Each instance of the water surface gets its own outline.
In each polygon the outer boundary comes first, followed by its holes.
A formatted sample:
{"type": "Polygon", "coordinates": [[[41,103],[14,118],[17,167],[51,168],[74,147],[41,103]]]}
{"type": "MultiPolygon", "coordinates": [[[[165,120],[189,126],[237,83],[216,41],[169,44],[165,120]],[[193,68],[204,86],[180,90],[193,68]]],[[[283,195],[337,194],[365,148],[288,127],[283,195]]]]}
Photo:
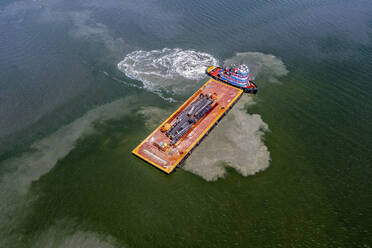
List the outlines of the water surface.
{"type": "Polygon", "coordinates": [[[147,1],[125,2],[114,0],[104,1],[7,1],[0,4],[0,247],[372,247],[371,179],[372,147],[372,66],[372,4],[368,1],[230,1],[147,1]],[[202,73],[208,63],[227,64],[232,62],[248,63],[260,89],[258,96],[244,98],[192,155],[183,168],[168,176],[132,156],[130,151],[176,108],[208,79],[202,73]],[[232,133],[239,133],[239,138],[232,138],[232,133]]]}

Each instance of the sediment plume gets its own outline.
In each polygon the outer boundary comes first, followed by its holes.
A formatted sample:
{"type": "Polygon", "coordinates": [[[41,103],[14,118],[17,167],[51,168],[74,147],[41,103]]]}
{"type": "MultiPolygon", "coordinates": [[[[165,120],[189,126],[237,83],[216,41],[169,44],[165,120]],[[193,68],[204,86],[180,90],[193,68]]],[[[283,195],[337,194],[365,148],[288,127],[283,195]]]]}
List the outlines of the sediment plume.
{"type": "Polygon", "coordinates": [[[55,166],[57,162],[68,154],[75,146],[77,140],[85,135],[88,135],[95,131],[94,124],[98,122],[121,117],[127,114],[131,113],[134,105],[132,104],[133,98],[123,98],[96,108],[87,112],[86,114],[67,125],[62,127],[54,133],[32,144],[29,151],[24,153],[19,156],[10,158],[1,162],[2,173],[0,176],[0,197],[1,201],[0,208],[0,247],[12,247],[11,244],[16,244],[19,237],[16,231],[14,231],[18,224],[27,214],[29,207],[27,207],[35,197],[28,194],[31,183],[50,171],[55,166]]]}
{"type": "Polygon", "coordinates": [[[214,181],[222,177],[226,174],[226,167],[234,168],[237,172],[244,176],[253,175],[265,169],[269,166],[270,158],[270,154],[267,148],[263,142],[263,135],[268,130],[268,126],[262,119],[260,115],[254,114],[248,114],[246,111],[246,106],[253,103],[252,96],[244,95],[231,111],[225,116],[216,128],[204,140],[188,159],[182,168],[202,177],[208,181],[214,181]]]}

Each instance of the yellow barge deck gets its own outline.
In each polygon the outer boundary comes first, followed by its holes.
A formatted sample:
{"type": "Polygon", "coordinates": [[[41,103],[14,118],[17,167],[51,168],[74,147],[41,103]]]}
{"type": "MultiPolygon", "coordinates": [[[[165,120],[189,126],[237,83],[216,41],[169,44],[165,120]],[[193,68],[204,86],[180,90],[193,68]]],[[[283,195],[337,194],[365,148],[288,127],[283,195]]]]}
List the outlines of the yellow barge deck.
{"type": "Polygon", "coordinates": [[[202,140],[218,123],[240,98],[243,92],[241,89],[210,79],[183,104],[168,118],[132,151],[132,153],[147,162],[164,172],[169,174],[190,155],[192,151],[202,140]],[[194,124],[190,130],[182,136],[183,137],[173,145],[169,145],[171,140],[164,131],[164,126],[168,125],[169,126],[176,122],[177,116],[191,104],[196,101],[201,94],[206,95],[214,95],[215,99],[213,106],[199,121],[194,124]]]}

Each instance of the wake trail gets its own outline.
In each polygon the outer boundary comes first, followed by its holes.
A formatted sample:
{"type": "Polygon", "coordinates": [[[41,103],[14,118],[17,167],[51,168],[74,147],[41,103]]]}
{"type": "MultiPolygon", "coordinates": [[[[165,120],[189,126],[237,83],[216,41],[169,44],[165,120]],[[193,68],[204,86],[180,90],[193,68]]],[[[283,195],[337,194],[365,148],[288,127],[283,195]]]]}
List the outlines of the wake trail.
{"type": "Polygon", "coordinates": [[[205,70],[208,66],[218,64],[218,60],[209,54],[192,50],[185,50],[178,48],[173,49],[165,48],[164,49],[147,51],[139,50],[126,55],[124,59],[118,63],[117,67],[121,71],[129,78],[141,81],[143,84],[143,88],[152,92],[163,92],[169,94],[176,94],[184,92],[187,89],[193,87],[197,81],[206,77],[205,70]]]}

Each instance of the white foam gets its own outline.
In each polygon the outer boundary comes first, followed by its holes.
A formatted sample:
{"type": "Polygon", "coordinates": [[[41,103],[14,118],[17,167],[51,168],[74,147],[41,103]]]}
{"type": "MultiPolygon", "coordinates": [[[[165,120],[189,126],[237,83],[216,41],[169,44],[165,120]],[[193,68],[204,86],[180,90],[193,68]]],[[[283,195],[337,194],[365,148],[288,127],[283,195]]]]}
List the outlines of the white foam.
{"type": "Polygon", "coordinates": [[[205,69],[209,66],[219,64],[216,58],[209,54],[192,50],[185,50],[178,48],[173,49],[165,48],[161,50],[143,51],[144,50],[135,51],[125,56],[123,60],[118,63],[118,69],[125,73],[129,77],[143,82],[145,88],[151,91],[156,90],[164,90],[173,93],[186,88],[190,85],[190,81],[202,79],[205,75],[205,69]],[[187,84],[184,80],[188,80],[187,84]]]}

